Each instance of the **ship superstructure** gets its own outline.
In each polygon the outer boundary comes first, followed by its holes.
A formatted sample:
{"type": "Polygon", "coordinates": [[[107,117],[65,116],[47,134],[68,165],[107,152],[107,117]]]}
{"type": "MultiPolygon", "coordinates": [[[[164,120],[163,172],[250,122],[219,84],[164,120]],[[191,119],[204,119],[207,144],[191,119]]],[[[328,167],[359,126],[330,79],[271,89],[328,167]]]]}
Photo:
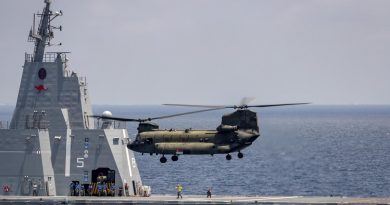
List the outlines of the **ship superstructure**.
{"type": "Polygon", "coordinates": [[[142,183],[134,156],[132,151],[125,148],[129,140],[127,129],[115,129],[109,122],[105,122],[103,126],[95,128],[94,119],[90,118],[92,111],[86,79],[79,76],[68,68],[67,52],[45,52],[46,46],[50,46],[56,29],[62,30],[62,26],[56,27],[52,25],[54,19],[62,15],[62,11],[54,12],[50,9],[51,1],[45,0],[45,7],[41,13],[34,15],[34,23],[28,39],[35,44],[33,54],[25,54],[25,61],[16,105],[9,129],[0,129],[0,159],[2,163],[0,171],[0,184],[3,188],[2,195],[34,195],[61,196],[74,195],[77,183],[83,190],[83,194],[94,195],[102,195],[100,188],[104,188],[103,194],[113,194],[125,196],[137,195],[142,183]],[[39,28],[35,28],[35,16],[39,19],[39,28]]]}

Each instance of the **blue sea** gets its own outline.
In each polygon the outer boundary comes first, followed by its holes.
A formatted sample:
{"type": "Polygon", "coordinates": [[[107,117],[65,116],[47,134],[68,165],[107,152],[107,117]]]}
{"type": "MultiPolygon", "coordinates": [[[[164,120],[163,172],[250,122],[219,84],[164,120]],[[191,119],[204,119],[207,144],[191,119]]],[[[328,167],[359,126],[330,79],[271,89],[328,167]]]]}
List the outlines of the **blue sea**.
{"type": "MultiPolygon", "coordinates": [[[[206,194],[207,188],[211,187],[214,195],[282,195],[379,197],[390,196],[390,106],[366,106],[362,105],[350,106],[333,106],[305,105],[296,106],[255,109],[258,113],[261,135],[253,145],[242,151],[245,157],[239,160],[235,153],[231,161],[225,160],[225,155],[180,156],[178,162],[173,162],[168,158],[167,164],[161,164],[159,160],[160,156],[135,154],[144,185],[151,185],[153,194],[175,194],[175,185],[180,182],[184,188],[183,194],[206,194]]],[[[196,129],[214,129],[219,125],[222,115],[233,110],[222,110],[155,121],[164,129],[174,128],[179,129],[191,128],[196,129]]],[[[192,109],[155,106],[101,106],[94,106],[95,115],[101,113],[105,110],[110,110],[114,115],[124,117],[152,117],[188,111],[192,109]]],[[[10,120],[12,113],[12,108],[2,106],[0,110],[0,120],[10,120]]],[[[137,123],[128,123],[130,138],[135,136],[137,123]]]]}

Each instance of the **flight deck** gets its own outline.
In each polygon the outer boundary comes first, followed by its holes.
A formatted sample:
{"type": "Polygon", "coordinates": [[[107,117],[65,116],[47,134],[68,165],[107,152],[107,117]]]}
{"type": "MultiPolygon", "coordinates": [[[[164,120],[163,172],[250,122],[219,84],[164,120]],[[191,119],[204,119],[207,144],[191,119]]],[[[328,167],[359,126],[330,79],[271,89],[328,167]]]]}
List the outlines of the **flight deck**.
{"type": "Polygon", "coordinates": [[[0,196],[0,204],[330,204],[334,205],[339,204],[390,204],[390,197],[386,198],[370,198],[348,197],[322,197],[300,196],[215,196],[207,199],[205,195],[184,195],[182,199],[176,199],[176,195],[154,195],[150,197],[83,197],[71,196],[43,197],[39,196],[35,197],[9,196],[0,196]]]}

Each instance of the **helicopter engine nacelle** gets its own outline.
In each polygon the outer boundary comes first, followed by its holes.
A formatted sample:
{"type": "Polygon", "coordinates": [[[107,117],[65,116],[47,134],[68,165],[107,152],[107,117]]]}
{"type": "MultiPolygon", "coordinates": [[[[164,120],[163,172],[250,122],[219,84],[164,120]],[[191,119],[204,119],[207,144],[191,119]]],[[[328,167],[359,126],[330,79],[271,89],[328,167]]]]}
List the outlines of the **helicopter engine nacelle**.
{"type": "Polygon", "coordinates": [[[233,132],[238,130],[238,126],[226,125],[221,124],[221,126],[220,124],[217,128],[217,131],[222,132],[233,132]]]}
{"type": "Polygon", "coordinates": [[[143,132],[148,131],[158,130],[159,128],[160,127],[156,124],[151,122],[141,122],[143,123],[139,123],[138,129],[137,127],[139,133],[143,132]]]}

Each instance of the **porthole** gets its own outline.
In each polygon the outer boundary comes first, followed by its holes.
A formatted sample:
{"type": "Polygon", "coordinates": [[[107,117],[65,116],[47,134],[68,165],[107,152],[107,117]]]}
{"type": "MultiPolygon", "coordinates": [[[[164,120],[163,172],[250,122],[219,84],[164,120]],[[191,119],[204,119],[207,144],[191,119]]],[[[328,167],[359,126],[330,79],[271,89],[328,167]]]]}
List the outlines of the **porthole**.
{"type": "Polygon", "coordinates": [[[38,75],[39,79],[44,80],[46,78],[47,74],[46,70],[44,69],[46,68],[42,68],[38,71],[38,75]]]}

